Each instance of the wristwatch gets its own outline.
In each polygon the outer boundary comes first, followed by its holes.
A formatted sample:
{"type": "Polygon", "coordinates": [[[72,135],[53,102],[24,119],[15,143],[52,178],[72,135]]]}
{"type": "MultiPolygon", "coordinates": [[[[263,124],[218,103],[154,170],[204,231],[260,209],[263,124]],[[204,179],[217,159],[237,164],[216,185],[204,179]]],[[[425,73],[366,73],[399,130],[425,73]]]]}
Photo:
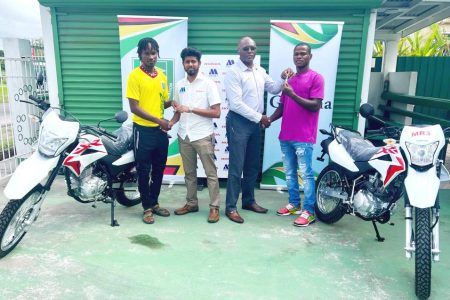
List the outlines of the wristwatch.
{"type": "Polygon", "coordinates": [[[189,110],[189,113],[192,113],[194,108],[190,105],[188,106],[189,110]]]}

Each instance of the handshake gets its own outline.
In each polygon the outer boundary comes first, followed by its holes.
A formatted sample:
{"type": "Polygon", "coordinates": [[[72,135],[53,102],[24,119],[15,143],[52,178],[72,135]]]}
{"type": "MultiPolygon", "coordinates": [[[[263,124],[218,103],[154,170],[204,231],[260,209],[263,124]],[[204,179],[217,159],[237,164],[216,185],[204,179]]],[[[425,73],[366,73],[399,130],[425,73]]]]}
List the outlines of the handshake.
{"type": "Polygon", "coordinates": [[[270,127],[271,123],[271,121],[269,117],[265,115],[262,115],[262,117],[260,121],[260,125],[262,128],[266,128],[270,127]]]}

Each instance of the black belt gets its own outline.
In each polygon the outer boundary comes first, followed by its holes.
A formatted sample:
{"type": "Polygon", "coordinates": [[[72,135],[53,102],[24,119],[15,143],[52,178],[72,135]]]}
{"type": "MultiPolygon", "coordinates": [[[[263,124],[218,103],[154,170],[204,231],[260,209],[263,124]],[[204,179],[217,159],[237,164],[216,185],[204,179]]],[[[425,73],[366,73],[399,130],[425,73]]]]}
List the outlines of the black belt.
{"type": "Polygon", "coordinates": [[[148,130],[152,130],[152,129],[156,130],[160,130],[162,128],[159,126],[145,126],[135,123],[133,123],[133,125],[140,129],[148,130]]]}

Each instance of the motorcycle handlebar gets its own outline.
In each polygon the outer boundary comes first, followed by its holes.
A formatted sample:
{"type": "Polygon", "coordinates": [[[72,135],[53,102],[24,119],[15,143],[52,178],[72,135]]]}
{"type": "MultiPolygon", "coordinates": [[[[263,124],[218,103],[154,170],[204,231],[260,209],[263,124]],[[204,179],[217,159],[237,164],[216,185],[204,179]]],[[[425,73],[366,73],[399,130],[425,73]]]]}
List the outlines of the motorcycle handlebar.
{"type": "Polygon", "coordinates": [[[46,102],[42,99],[40,99],[32,95],[31,94],[28,98],[36,103],[36,104],[28,102],[22,101],[20,102],[23,102],[27,103],[32,104],[45,111],[50,108],[50,104],[46,102]]]}
{"type": "Polygon", "coordinates": [[[34,101],[35,102],[39,104],[42,100],[32,95],[31,96],[30,94],[29,99],[34,101]]]}
{"type": "Polygon", "coordinates": [[[32,102],[23,100],[19,100],[19,102],[25,103],[33,105],[37,106],[36,105],[36,104],[32,102]]]}
{"type": "Polygon", "coordinates": [[[386,124],[387,123],[383,120],[377,117],[372,115],[373,116],[369,116],[368,118],[377,122],[383,125],[384,127],[386,124]]]}
{"type": "Polygon", "coordinates": [[[103,135],[108,137],[114,140],[117,140],[118,137],[116,135],[112,134],[101,128],[97,128],[90,126],[82,126],[82,129],[89,131],[91,131],[98,135],[103,135]]]}
{"type": "Polygon", "coordinates": [[[379,129],[372,130],[368,130],[365,132],[369,135],[384,135],[389,138],[392,138],[398,140],[400,137],[401,132],[401,128],[399,128],[394,126],[391,126],[387,127],[383,127],[379,129]]]}
{"type": "Polygon", "coordinates": [[[367,130],[366,133],[372,135],[377,135],[384,134],[384,130],[382,129],[378,129],[374,130],[367,130]]]}

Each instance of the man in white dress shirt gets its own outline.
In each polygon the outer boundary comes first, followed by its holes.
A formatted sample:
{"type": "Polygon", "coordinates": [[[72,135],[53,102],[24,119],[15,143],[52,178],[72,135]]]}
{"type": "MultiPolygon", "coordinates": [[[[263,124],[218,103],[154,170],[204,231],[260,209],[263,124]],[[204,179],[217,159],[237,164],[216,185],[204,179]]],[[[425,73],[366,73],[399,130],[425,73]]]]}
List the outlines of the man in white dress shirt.
{"type": "Polygon", "coordinates": [[[254,195],[254,188],[260,167],[260,126],[266,128],[271,125],[269,118],[263,114],[264,108],[264,90],[276,95],[282,90],[283,81],[276,82],[269,76],[263,68],[253,63],[256,53],[256,43],[251,37],[242,37],[238,44],[238,51],[240,58],[230,69],[226,74],[225,83],[226,95],[229,102],[229,112],[226,119],[226,126],[229,149],[229,166],[226,199],[226,215],[232,222],[243,223],[244,219],[238,214],[236,206],[240,192],[242,187],[242,209],[249,210],[259,213],[266,213],[267,209],[260,206],[256,203],[254,195]]]}
{"type": "Polygon", "coordinates": [[[210,199],[210,212],[208,218],[208,223],[216,223],[219,219],[219,207],[220,203],[219,192],[219,183],[214,158],[214,142],[213,123],[212,118],[220,118],[220,96],[216,85],[213,81],[199,73],[199,69],[201,64],[201,52],[194,48],[184,48],[181,53],[181,57],[186,74],[185,78],[177,82],[175,86],[174,101],[175,114],[169,124],[170,128],[178,121],[180,121],[178,132],[178,136],[179,148],[185,172],[185,181],[187,189],[186,204],[182,207],[175,210],[176,216],[199,211],[197,193],[197,154],[199,156],[206,173],[210,199]]]}

